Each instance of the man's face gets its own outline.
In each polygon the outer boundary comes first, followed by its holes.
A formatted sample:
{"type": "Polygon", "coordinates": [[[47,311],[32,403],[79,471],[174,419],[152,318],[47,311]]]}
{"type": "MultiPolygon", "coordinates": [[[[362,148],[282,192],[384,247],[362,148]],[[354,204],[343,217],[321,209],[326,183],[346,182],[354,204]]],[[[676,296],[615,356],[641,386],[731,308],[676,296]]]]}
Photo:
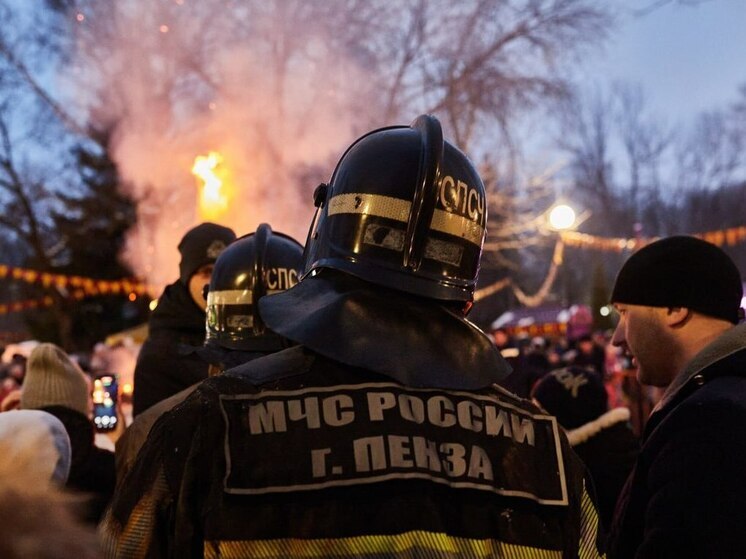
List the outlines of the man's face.
{"type": "Polygon", "coordinates": [[[611,341],[614,346],[618,346],[633,357],[633,364],[638,367],[637,378],[643,384],[661,387],[665,387],[669,385],[678,372],[671,356],[673,349],[674,340],[664,319],[667,309],[663,308],[615,303],[614,307],[619,312],[619,321],[611,341]]]}
{"type": "Polygon", "coordinates": [[[580,342],[579,341],[578,348],[583,354],[589,355],[592,353],[593,347],[593,342],[590,340],[584,340],[580,342]]]}
{"type": "Polygon", "coordinates": [[[506,333],[501,330],[496,330],[493,335],[495,342],[498,347],[504,347],[508,342],[508,337],[506,333]]]}
{"type": "Polygon", "coordinates": [[[209,285],[214,266],[212,263],[199,268],[190,278],[188,286],[191,297],[202,310],[206,310],[206,301],[203,295],[203,290],[205,285],[209,285]]]}

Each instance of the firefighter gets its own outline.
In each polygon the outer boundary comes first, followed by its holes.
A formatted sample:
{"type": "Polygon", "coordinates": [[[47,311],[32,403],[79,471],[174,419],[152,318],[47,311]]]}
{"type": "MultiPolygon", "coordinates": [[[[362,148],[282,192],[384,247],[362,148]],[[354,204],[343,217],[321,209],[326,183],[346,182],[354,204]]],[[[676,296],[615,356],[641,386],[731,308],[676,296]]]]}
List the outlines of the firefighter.
{"type": "Polygon", "coordinates": [[[240,366],[203,383],[187,401],[156,425],[104,528],[110,556],[241,557],[504,557],[538,555],[549,557],[598,557],[598,517],[585,485],[584,470],[551,416],[495,385],[510,372],[488,336],[464,318],[472,303],[487,219],[484,185],[467,157],[444,139],[438,119],[424,114],[408,126],[395,126],[370,132],[349,146],[328,183],[319,186],[313,196],[317,209],[306,243],[302,280],[293,289],[260,300],[260,313],[267,327],[300,345],[240,366]]]}
{"type": "MultiPolygon", "coordinates": [[[[298,274],[302,261],[303,247],[294,239],[282,233],[272,231],[270,225],[263,223],[252,233],[239,238],[228,246],[217,259],[212,271],[206,299],[206,333],[204,345],[192,348],[191,353],[208,367],[209,376],[221,374],[224,370],[290,346],[288,342],[263,326],[256,302],[268,292],[273,293],[290,288],[298,282],[298,274]]],[[[122,480],[130,469],[151,428],[159,417],[186,399],[199,386],[199,381],[172,396],[155,404],[136,417],[116,444],[116,480],[122,480]]]]}

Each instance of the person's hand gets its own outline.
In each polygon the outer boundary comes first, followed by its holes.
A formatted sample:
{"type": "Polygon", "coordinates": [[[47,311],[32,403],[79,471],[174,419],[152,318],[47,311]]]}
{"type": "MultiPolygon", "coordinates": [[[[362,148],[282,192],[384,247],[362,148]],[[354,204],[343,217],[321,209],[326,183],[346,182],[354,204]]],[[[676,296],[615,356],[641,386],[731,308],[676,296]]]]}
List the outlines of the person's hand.
{"type": "Polygon", "coordinates": [[[115,429],[106,432],[107,437],[115,444],[124,432],[127,427],[124,414],[122,410],[122,406],[118,404],[117,409],[117,423],[115,429]]]}
{"type": "Polygon", "coordinates": [[[19,409],[22,390],[20,389],[15,389],[7,394],[0,405],[0,412],[4,412],[12,410],[19,409]]]}

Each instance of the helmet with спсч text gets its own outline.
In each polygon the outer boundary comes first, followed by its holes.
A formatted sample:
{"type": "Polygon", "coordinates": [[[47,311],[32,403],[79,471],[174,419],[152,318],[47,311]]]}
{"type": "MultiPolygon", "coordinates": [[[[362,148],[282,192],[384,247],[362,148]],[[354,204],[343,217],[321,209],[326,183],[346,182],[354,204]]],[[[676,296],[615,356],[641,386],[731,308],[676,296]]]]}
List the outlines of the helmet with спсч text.
{"type": "Polygon", "coordinates": [[[378,285],[437,300],[469,303],[473,299],[486,227],[487,213],[484,186],[472,163],[460,150],[444,140],[441,125],[433,115],[419,116],[410,126],[398,126],[379,129],[366,134],[350,146],[339,162],[328,185],[319,185],[314,196],[317,211],[309,233],[304,259],[303,277],[325,268],[333,268],[378,285]]]}
{"type": "Polygon", "coordinates": [[[242,237],[230,244],[220,255],[215,263],[207,295],[206,346],[214,345],[233,350],[262,351],[275,351],[284,347],[281,338],[266,328],[260,316],[257,302],[262,296],[286,290],[298,283],[303,251],[302,245],[287,235],[273,231],[268,224],[261,224],[256,232],[242,237]]]}

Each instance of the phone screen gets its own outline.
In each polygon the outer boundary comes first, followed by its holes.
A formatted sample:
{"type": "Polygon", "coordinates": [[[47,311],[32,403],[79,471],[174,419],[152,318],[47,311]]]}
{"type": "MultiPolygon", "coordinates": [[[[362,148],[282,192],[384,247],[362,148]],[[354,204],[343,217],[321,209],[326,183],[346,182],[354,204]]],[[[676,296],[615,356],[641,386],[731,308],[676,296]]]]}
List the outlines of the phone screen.
{"type": "Polygon", "coordinates": [[[112,374],[100,375],[94,379],[93,397],[94,411],[94,423],[97,430],[102,431],[111,430],[115,428],[118,420],[117,415],[118,385],[116,376],[112,374]]]}

